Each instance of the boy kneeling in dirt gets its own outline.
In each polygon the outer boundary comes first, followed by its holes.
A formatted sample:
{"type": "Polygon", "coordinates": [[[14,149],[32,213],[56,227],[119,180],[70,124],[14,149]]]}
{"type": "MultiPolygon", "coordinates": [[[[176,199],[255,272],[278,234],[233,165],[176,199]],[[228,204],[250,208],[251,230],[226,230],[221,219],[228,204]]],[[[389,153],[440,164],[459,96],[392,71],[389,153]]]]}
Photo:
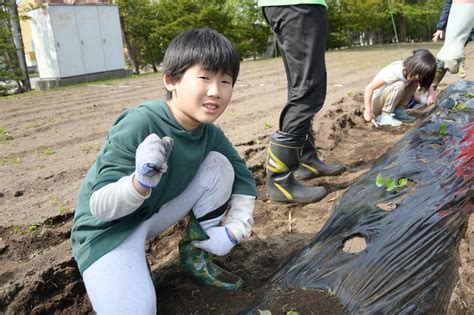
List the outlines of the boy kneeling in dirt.
{"type": "Polygon", "coordinates": [[[241,239],[250,235],[256,192],[255,180],[245,163],[220,129],[212,124],[224,111],[230,101],[239,70],[239,56],[233,44],[222,35],[208,28],[182,32],[172,41],[166,52],[163,63],[164,74],[163,81],[167,91],[167,101],[148,101],[121,114],[110,130],[97,158],[85,178],[80,191],[71,235],[73,251],[94,310],[100,314],[156,314],[156,295],[145,253],[145,241],[158,235],[190,213],[190,218],[184,237],[179,244],[181,265],[191,275],[202,282],[228,290],[239,289],[243,283],[241,278],[214,265],[211,254],[226,255],[241,239]]]}
{"type": "MultiPolygon", "coordinates": [[[[376,122],[380,125],[385,125],[398,126],[405,122],[411,122],[416,119],[409,115],[404,111],[419,86],[428,92],[427,104],[430,105],[434,103],[436,99],[435,91],[431,85],[433,81],[436,71],[436,58],[426,49],[418,49],[413,51],[413,54],[404,61],[396,61],[383,68],[365,88],[364,99],[365,110],[364,113],[364,119],[369,122],[378,115],[376,122]]],[[[420,96],[415,95],[415,99],[420,96]]]]}

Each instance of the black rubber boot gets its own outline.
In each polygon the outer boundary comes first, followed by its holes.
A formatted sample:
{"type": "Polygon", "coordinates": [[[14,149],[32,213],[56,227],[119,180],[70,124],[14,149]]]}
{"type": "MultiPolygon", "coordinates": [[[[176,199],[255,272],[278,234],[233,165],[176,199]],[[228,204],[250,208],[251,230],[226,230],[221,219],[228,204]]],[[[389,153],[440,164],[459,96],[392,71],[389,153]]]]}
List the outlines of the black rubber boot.
{"type": "Polygon", "coordinates": [[[444,77],[447,71],[448,70],[444,68],[444,66],[443,62],[437,59],[436,58],[436,63],[437,63],[435,76],[432,83],[432,86],[434,90],[437,90],[437,88],[439,84],[444,77]]]}
{"type": "Polygon", "coordinates": [[[281,202],[310,203],[315,202],[320,200],[326,196],[327,192],[325,188],[321,186],[315,186],[313,187],[305,185],[294,177],[294,172],[298,167],[300,163],[299,158],[302,149],[304,138],[297,138],[281,131],[278,131],[272,134],[266,160],[267,197],[272,201],[281,202]]]}
{"type": "Polygon", "coordinates": [[[213,263],[213,255],[203,250],[192,245],[192,241],[197,241],[209,239],[209,237],[195,217],[192,212],[184,236],[179,243],[179,255],[180,267],[190,276],[201,283],[219,288],[225,290],[232,291],[239,290],[243,285],[243,279],[237,275],[225,270],[217,265],[213,263]]]}
{"type": "Polygon", "coordinates": [[[302,153],[300,159],[300,165],[298,169],[295,173],[295,177],[300,180],[305,180],[314,178],[322,176],[333,176],[337,175],[341,173],[346,169],[338,160],[332,163],[326,163],[320,160],[318,157],[314,140],[314,137],[311,130],[310,130],[307,137],[302,149],[302,153]]]}

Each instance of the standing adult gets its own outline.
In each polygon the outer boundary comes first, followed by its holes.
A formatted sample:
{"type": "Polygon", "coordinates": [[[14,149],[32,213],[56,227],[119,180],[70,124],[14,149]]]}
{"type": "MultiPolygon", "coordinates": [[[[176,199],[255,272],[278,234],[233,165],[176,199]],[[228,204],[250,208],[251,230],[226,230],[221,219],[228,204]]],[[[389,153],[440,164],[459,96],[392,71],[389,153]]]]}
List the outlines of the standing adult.
{"type": "Polygon", "coordinates": [[[267,181],[267,195],[271,201],[307,203],[315,202],[323,198],[328,193],[322,185],[313,187],[304,185],[299,179],[308,179],[319,176],[336,175],[344,171],[344,166],[340,163],[325,163],[318,158],[312,130],[312,124],[314,116],[322,107],[326,98],[327,79],[325,61],[325,53],[328,34],[328,14],[325,0],[259,0],[258,3],[262,8],[264,16],[276,35],[285,67],[288,84],[288,100],[280,115],[278,131],[272,133],[266,161],[267,181]]]}
{"type": "Polygon", "coordinates": [[[470,39],[474,25],[474,0],[446,0],[441,13],[439,21],[437,25],[437,30],[433,35],[433,42],[437,41],[445,36],[445,41],[437,56],[437,72],[432,86],[436,88],[444,76],[447,70],[451,73],[459,73],[460,77],[464,78],[466,74],[464,67],[465,62],[464,47],[470,39]]]}

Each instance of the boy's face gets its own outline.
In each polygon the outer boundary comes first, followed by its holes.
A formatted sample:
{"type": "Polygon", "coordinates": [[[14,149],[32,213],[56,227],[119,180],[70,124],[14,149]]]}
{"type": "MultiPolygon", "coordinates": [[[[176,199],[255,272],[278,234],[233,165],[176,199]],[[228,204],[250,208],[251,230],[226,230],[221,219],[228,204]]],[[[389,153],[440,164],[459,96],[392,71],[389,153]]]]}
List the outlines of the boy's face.
{"type": "Polygon", "coordinates": [[[190,131],[196,128],[202,123],[213,123],[225,110],[231,98],[233,89],[232,82],[232,76],[226,73],[220,72],[216,73],[206,70],[198,65],[196,65],[187,69],[181,79],[176,82],[172,81],[170,77],[164,75],[164,82],[165,86],[172,94],[172,98],[168,103],[171,111],[174,117],[181,126],[187,130],[190,131]]]}

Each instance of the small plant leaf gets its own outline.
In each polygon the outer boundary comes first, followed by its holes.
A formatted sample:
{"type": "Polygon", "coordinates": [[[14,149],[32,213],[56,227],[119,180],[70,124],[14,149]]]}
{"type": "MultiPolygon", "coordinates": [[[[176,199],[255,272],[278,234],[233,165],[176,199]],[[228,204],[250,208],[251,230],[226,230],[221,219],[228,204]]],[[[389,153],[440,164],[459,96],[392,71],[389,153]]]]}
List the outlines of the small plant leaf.
{"type": "Polygon", "coordinates": [[[268,129],[272,128],[272,125],[266,121],[264,123],[264,129],[268,129]]]}
{"type": "Polygon", "coordinates": [[[376,178],[376,181],[375,182],[377,187],[383,187],[385,183],[385,180],[381,174],[379,173],[376,178]]]}
{"type": "Polygon", "coordinates": [[[467,104],[463,102],[456,102],[455,106],[454,106],[453,110],[456,112],[460,111],[466,108],[467,106],[467,104]]]}
{"type": "Polygon", "coordinates": [[[300,313],[295,311],[289,311],[285,314],[288,315],[300,315],[300,313]]]}
{"type": "Polygon", "coordinates": [[[439,135],[442,139],[443,138],[447,135],[446,129],[447,131],[447,125],[445,124],[440,124],[439,129],[439,135]]]}
{"type": "Polygon", "coordinates": [[[398,181],[398,187],[402,187],[406,185],[407,185],[408,181],[408,179],[406,178],[400,178],[398,181]]]}
{"type": "Polygon", "coordinates": [[[262,310],[258,309],[259,315],[272,315],[272,313],[268,310],[262,310]]]}
{"type": "Polygon", "coordinates": [[[467,91],[464,93],[464,97],[465,96],[469,98],[474,98],[474,94],[469,91],[467,91]]]}
{"type": "Polygon", "coordinates": [[[62,216],[63,215],[67,212],[67,208],[63,206],[59,208],[59,212],[62,216]]]}
{"type": "Polygon", "coordinates": [[[387,186],[386,190],[388,191],[392,191],[396,186],[395,180],[391,178],[387,178],[386,181],[386,186],[387,186]]]}

